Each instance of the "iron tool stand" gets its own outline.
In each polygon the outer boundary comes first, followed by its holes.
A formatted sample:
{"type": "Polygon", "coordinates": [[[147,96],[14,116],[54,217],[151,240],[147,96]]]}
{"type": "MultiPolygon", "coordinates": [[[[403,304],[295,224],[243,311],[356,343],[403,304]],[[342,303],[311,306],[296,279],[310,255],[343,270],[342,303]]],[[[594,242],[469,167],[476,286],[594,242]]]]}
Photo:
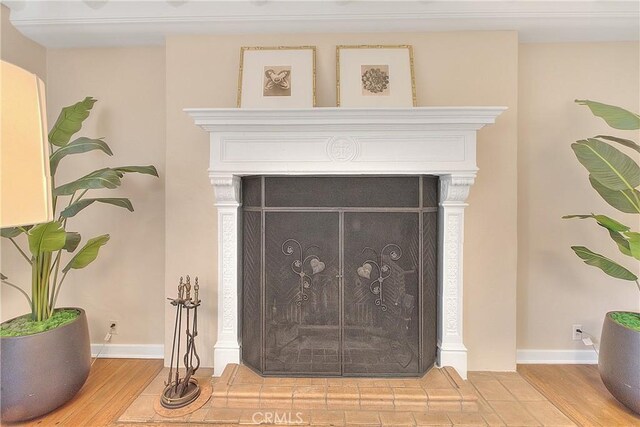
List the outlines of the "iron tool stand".
{"type": "Polygon", "coordinates": [[[196,400],[199,396],[201,391],[198,382],[193,376],[199,367],[200,359],[196,351],[195,338],[198,334],[197,327],[197,309],[201,302],[198,297],[199,288],[197,276],[195,279],[194,294],[192,299],[190,278],[187,274],[185,283],[181,276],[178,288],[178,295],[176,299],[169,298],[170,304],[176,307],[176,314],[170,368],[167,380],[160,401],[163,407],[170,409],[182,408],[196,400]],[[183,310],[186,311],[186,349],[183,359],[185,371],[184,377],[180,379],[179,370],[179,364],[183,310]],[[193,321],[190,325],[191,311],[193,311],[193,321]],[[175,375],[173,371],[175,367],[175,375]]]}

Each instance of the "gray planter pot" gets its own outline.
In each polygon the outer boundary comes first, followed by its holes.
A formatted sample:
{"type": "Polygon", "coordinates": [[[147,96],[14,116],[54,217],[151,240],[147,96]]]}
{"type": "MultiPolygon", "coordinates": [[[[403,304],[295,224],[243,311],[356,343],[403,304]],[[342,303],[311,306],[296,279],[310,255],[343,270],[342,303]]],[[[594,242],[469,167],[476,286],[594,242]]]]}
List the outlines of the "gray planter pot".
{"type": "Polygon", "coordinates": [[[612,311],[606,314],[603,326],[599,356],[599,369],[602,380],[609,391],[616,399],[633,411],[640,414],[640,332],[630,329],[615,322],[611,317],[612,311]]]}
{"type": "Polygon", "coordinates": [[[5,422],[23,421],[43,415],[57,408],[67,402],[80,390],[87,378],[90,370],[91,360],[89,335],[86,315],[83,309],[77,309],[81,313],[75,320],[58,328],[32,335],[20,337],[2,337],[0,344],[0,366],[1,384],[0,399],[1,419],[5,422]]]}

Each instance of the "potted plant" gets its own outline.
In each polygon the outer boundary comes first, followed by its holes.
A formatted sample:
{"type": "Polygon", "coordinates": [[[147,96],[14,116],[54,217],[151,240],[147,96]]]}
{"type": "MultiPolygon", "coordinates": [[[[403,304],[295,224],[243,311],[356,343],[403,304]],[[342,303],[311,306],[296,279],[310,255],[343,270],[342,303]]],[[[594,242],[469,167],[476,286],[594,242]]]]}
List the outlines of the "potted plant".
{"type": "MultiPolygon", "coordinates": [[[[590,184],[607,203],[622,212],[640,216],[640,167],[634,159],[621,151],[614,144],[620,145],[640,153],[640,146],[632,140],[616,136],[598,135],[592,138],[578,141],[571,146],[580,163],[588,170],[590,184]]],[[[606,314],[601,337],[598,365],[601,377],[606,387],[617,399],[636,413],[640,413],[640,312],[613,311],[606,314]]],[[[632,228],[605,215],[592,214],[569,215],[562,218],[592,219],[608,233],[620,252],[630,257],[637,263],[640,258],[640,233],[632,228]]],[[[622,108],[587,100],[575,100],[578,104],[588,106],[594,115],[603,119],[613,129],[637,131],[640,127],[640,116],[622,108]]],[[[575,253],[587,264],[599,268],[611,277],[634,282],[640,288],[636,274],[614,261],[583,246],[571,246],[575,253]]]]}
{"type": "Polygon", "coordinates": [[[87,193],[94,189],[113,189],[119,187],[123,176],[128,173],[139,173],[158,176],[154,166],[131,166],[99,169],[68,183],[56,186],[55,175],[61,161],[67,156],[96,150],[112,156],[112,151],[103,140],[80,137],[71,141],[71,137],[80,130],[96,100],[89,97],[63,109],[48,136],[51,148],[50,161],[53,209],[57,218],[49,223],[1,229],[1,235],[12,243],[31,270],[31,295],[0,272],[0,281],[23,294],[30,307],[30,313],[4,322],[0,326],[1,380],[0,406],[2,421],[21,421],[45,414],[65,403],[79,391],[89,374],[91,360],[89,334],[85,312],[79,308],[56,308],[56,302],[67,275],[71,270],[84,268],[95,260],[101,247],[109,241],[109,234],[93,237],[80,247],[81,234],[68,230],[68,220],[90,205],[98,203],[108,204],[134,211],[131,202],[125,198],[88,198],[87,193]]]}

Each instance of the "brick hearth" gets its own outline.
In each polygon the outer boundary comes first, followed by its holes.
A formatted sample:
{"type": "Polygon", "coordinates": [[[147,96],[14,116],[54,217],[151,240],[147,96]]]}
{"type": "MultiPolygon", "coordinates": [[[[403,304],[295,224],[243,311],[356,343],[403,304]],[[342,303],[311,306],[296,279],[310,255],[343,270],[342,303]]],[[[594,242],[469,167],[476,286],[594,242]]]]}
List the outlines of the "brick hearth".
{"type": "Polygon", "coordinates": [[[245,366],[230,363],[214,385],[212,406],[220,408],[254,408],[303,409],[335,409],[352,410],[363,409],[419,411],[423,410],[478,411],[478,398],[472,387],[460,377],[453,368],[447,367],[442,369],[434,368],[421,378],[399,379],[395,378],[301,378],[261,377],[245,366]]]}

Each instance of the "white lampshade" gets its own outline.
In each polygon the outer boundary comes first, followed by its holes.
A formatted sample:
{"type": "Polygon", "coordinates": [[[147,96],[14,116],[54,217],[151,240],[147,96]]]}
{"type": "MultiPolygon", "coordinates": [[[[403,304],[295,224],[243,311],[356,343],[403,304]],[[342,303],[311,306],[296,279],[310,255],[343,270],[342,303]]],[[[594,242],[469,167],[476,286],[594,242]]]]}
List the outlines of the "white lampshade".
{"type": "Polygon", "coordinates": [[[44,84],[36,75],[5,61],[1,61],[1,77],[0,96],[1,100],[0,133],[0,227],[7,227],[46,222],[53,220],[50,167],[49,163],[49,147],[47,133],[44,84]]]}

